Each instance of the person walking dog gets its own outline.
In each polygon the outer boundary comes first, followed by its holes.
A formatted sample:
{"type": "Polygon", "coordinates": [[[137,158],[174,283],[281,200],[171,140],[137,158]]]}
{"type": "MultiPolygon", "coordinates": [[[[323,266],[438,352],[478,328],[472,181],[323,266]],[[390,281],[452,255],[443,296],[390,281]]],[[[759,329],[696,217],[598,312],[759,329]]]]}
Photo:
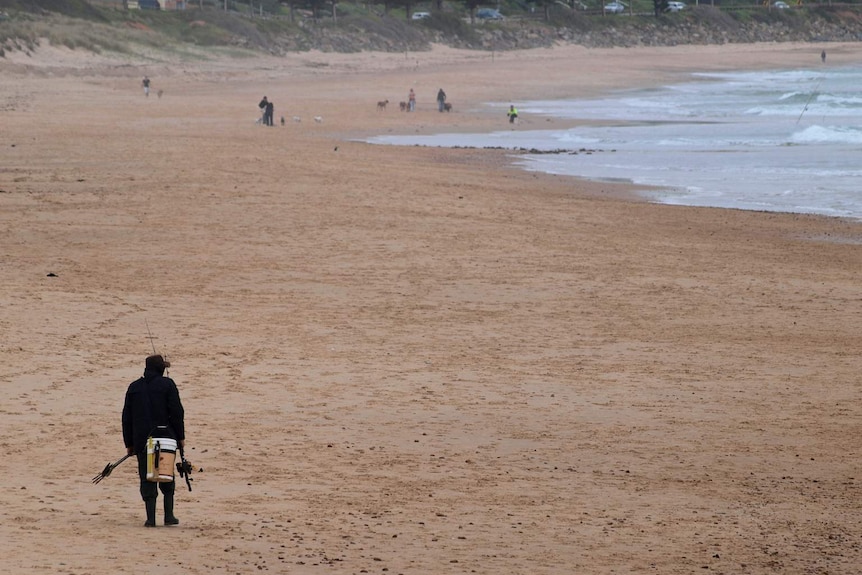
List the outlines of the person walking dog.
{"type": "Polygon", "coordinates": [[[447,97],[445,93],[442,88],[440,88],[437,95],[438,111],[443,112],[445,108],[445,105],[447,97]]]}

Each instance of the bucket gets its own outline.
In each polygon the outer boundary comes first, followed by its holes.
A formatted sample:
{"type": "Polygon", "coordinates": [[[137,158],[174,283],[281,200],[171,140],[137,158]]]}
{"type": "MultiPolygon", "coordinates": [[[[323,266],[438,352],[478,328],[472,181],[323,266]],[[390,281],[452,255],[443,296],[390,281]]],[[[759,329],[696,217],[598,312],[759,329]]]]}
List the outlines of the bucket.
{"type": "Polygon", "coordinates": [[[174,472],[177,444],[176,439],[166,438],[150,437],[147,441],[146,457],[147,467],[146,480],[153,482],[170,482],[174,481],[174,472]]]}

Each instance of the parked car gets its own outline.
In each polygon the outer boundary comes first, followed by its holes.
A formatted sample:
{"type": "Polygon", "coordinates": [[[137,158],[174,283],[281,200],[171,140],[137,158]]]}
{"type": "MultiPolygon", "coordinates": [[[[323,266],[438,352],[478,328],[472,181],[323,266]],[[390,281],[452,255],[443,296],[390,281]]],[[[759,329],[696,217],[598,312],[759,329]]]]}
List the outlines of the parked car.
{"type": "Polygon", "coordinates": [[[138,5],[140,9],[161,10],[161,6],[159,0],[138,0],[138,5]]]}
{"type": "Polygon", "coordinates": [[[621,2],[616,1],[608,3],[604,7],[604,11],[609,13],[620,14],[626,11],[626,6],[621,2]]]}
{"type": "Polygon", "coordinates": [[[683,10],[686,6],[684,2],[678,1],[671,1],[667,3],[666,12],[678,12],[683,10]]]}
{"type": "Polygon", "coordinates": [[[785,2],[781,1],[777,1],[772,4],[773,8],[780,9],[788,9],[791,7],[785,2]]]}
{"type": "Polygon", "coordinates": [[[476,15],[477,18],[485,20],[503,20],[504,17],[498,10],[489,8],[481,8],[477,10],[476,15]]]}
{"type": "Polygon", "coordinates": [[[427,12],[414,12],[411,17],[412,20],[420,20],[424,19],[429,18],[431,17],[431,13],[427,12]]]}

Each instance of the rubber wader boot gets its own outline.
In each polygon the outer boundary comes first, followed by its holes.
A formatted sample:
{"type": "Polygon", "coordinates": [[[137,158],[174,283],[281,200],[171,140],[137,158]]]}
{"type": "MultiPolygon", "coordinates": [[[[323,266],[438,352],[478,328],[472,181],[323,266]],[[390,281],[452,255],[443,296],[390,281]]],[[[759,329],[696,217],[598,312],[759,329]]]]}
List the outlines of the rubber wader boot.
{"type": "Polygon", "coordinates": [[[145,502],[146,509],[147,519],[144,525],[146,527],[155,527],[156,525],[155,519],[156,513],[156,499],[146,499],[145,502]]]}
{"type": "Polygon", "coordinates": [[[175,525],[179,524],[179,520],[175,517],[173,513],[174,501],[174,494],[166,495],[163,494],[164,502],[164,525],[175,525]]]}

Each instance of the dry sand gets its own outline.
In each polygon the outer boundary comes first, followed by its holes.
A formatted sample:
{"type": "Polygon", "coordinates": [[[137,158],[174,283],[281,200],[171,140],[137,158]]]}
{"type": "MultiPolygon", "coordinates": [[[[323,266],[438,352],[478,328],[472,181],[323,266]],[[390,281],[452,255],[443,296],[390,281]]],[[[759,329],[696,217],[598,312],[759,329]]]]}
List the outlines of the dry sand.
{"type": "MultiPolygon", "coordinates": [[[[862,223],[820,217],[652,205],[634,200],[620,187],[518,171],[501,151],[377,147],[356,140],[365,135],[507,128],[505,116],[483,102],[575,96],[684,78],[687,70],[819,65],[820,45],[771,45],[598,50],[569,47],[496,55],[437,48],[428,53],[337,55],[195,60],[111,58],[43,47],[35,55],[9,54],[0,63],[0,287],[2,471],[7,486],[0,497],[0,573],[37,574],[373,573],[588,574],[613,573],[852,574],[862,565],[860,291],[862,223]],[[179,486],[176,527],[145,530],[134,465],[128,461],[98,486],[89,480],[123,452],[119,417],[126,385],[142,373],[149,324],[157,350],[168,354],[187,409],[188,456],[199,468],[192,493],[179,486]],[[257,127],[257,101],[266,93],[288,126],[257,127]],[[417,113],[400,113],[397,104],[412,86],[419,96],[417,113]],[[439,115],[432,100],[442,86],[456,109],[439,115]],[[153,78],[153,94],[145,100],[139,82],[144,73],[153,78]]],[[[858,59],[859,45],[828,45],[829,66],[858,59]]],[[[564,125],[560,122],[525,117],[517,129],[564,125]]]]}

